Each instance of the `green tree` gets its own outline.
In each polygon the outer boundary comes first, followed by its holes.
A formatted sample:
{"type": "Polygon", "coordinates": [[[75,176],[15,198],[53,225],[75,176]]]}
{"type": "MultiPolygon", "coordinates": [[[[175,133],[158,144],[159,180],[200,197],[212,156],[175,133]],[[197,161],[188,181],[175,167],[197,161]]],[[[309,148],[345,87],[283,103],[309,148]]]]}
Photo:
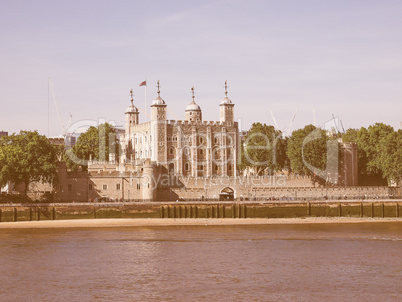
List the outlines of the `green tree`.
{"type": "Polygon", "coordinates": [[[9,181],[17,185],[21,184],[25,184],[25,193],[26,195],[30,183],[35,181],[52,182],[56,176],[57,166],[56,149],[49,142],[45,136],[39,135],[37,131],[20,131],[20,133],[0,138],[0,187],[6,185],[9,181]]]}
{"type": "Polygon", "coordinates": [[[392,132],[385,136],[380,139],[379,150],[379,156],[378,161],[382,172],[382,176],[387,179],[389,185],[393,183],[398,184],[402,179],[402,130],[400,129],[397,131],[392,132]]]}
{"type": "Polygon", "coordinates": [[[258,175],[262,175],[267,170],[273,172],[281,170],[285,167],[286,159],[286,141],[282,136],[282,132],[269,125],[258,123],[254,123],[250,129],[241,147],[241,157],[240,168],[253,167],[258,175]]]}
{"type": "Polygon", "coordinates": [[[382,138],[387,136],[394,131],[393,127],[386,125],[382,123],[377,123],[374,125],[370,125],[367,129],[362,127],[359,131],[357,137],[357,143],[363,154],[361,159],[366,162],[366,171],[361,171],[377,174],[381,174],[382,170],[380,156],[381,151],[380,150],[381,143],[382,138]]]}
{"type": "Polygon", "coordinates": [[[342,141],[346,143],[349,142],[356,142],[359,129],[349,128],[346,132],[342,134],[342,141]]]}
{"type": "MultiPolygon", "coordinates": [[[[290,161],[290,167],[293,172],[309,176],[314,183],[325,184],[327,181],[326,176],[319,175],[318,170],[322,171],[326,170],[327,160],[327,144],[330,140],[327,136],[325,130],[319,129],[312,125],[308,125],[303,128],[293,131],[288,141],[287,148],[287,155],[290,161]]],[[[337,164],[338,156],[338,152],[328,160],[329,163],[337,164]]]]}
{"type": "Polygon", "coordinates": [[[114,127],[106,122],[96,127],[90,126],[86,132],[82,133],[77,140],[76,144],[71,149],[66,151],[64,158],[68,168],[75,171],[80,169],[87,170],[87,161],[91,159],[98,161],[109,161],[109,154],[112,149],[117,156],[118,152],[118,143],[114,127]]]}

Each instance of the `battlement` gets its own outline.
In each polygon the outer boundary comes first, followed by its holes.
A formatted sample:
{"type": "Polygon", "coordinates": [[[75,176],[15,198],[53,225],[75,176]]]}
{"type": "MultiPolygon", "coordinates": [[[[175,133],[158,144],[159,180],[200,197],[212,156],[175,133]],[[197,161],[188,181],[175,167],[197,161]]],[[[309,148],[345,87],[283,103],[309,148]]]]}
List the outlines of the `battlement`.
{"type": "Polygon", "coordinates": [[[178,120],[170,120],[166,122],[170,125],[194,125],[213,126],[225,126],[230,127],[237,126],[237,122],[232,123],[228,122],[212,121],[198,121],[178,120]]]}

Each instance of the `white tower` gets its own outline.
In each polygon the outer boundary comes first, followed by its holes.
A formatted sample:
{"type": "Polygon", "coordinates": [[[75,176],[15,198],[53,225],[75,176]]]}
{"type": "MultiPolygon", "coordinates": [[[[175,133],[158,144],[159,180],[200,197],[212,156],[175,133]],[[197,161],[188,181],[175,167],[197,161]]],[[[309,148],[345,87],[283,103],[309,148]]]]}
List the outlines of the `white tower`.
{"type": "Polygon", "coordinates": [[[131,132],[130,129],[132,125],[134,125],[138,124],[139,118],[139,112],[137,108],[133,105],[133,90],[130,91],[131,97],[131,104],[127,109],[125,112],[126,128],[126,133],[129,132],[131,132]]]}
{"type": "Polygon", "coordinates": [[[227,87],[228,89],[227,82],[226,80],[225,82],[225,97],[221,102],[219,106],[220,106],[220,121],[223,122],[229,123],[233,125],[234,119],[234,105],[231,100],[227,97],[228,92],[227,87]]]}
{"type": "Polygon", "coordinates": [[[156,99],[152,102],[151,109],[151,147],[152,145],[151,154],[151,160],[161,164],[165,164],[167,160],[166,139],[167,134],[166,117],[166,105],[164,100],[160,96],[160,85],[158,80],[157,84],[158,92],[157,90],[158,95],[156,99]]]}
{"type": "Polygon", "coordinates": [[[202,112],[200,106],[195,103],[195,95],[194,88],[193,86],[191,90],[192,92],[192,102],[186,107],[185,114],[185,120],[194,122],[197,121],[202,121],[202,112]]]}

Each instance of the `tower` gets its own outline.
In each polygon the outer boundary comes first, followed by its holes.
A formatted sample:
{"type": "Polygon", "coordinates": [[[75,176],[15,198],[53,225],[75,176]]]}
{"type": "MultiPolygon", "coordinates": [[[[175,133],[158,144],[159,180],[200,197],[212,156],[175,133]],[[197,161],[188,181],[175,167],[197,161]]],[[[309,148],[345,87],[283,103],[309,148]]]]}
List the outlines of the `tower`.
{"type": "Polygon", "coordinates": [[[225,97],[221,102],[219,106],[220,106],[220,121],[228,123],[233,124],[234,120],[234,105],[231,100],[227,97],[228,92],[227,87],[228,89],[227,82],[226,80],[225,83],[225,97]]]}
{"type": "Polygon", "coordinates": [[[134,145],[132,141],[132,136],[134,132],[133,126],[138,124],[139,120],[139,111],[133,104],[133,90],[130,91],[131,99],[131,105],[126,109],[125,114],[125,120],[126,124],[125,129],[125,152],[123,156],[122,154],[122,162],[130,161],[133,160],[134,150],[134,145]]]}
{"type": "Polygon", "coordinates": [[[186,107],[185,112],[185,120],[194,122],[197,121],[202,121],[202,112],[200,106],[195,103],[195,93],[194,88],[193,86],[191,90],[192,92],[192,102],[186,107]]]}
{"type": "Polygon", "coordinates": [[[163,164],[167,162],[166,137],[167,133],[166,118],[166,105],[164,100],[160,96],[160,85],[158,80],[157,84],[158,92],[157,90],[158,95],[156,99],[152,102],[151,109],[151,147],[152,145],[151,154],[151,160],[163,164]]]}
{"type": "Polygon", "coordinates": [[[126,109],[125,114],[126,128],[126,133],[131,131],[130,130],[131,126],[134,125],[138,124],[139,118],[139,112],[137,108],[133,105],[133,90],[130,91],[131,97],[131,105],[126,109]]]}

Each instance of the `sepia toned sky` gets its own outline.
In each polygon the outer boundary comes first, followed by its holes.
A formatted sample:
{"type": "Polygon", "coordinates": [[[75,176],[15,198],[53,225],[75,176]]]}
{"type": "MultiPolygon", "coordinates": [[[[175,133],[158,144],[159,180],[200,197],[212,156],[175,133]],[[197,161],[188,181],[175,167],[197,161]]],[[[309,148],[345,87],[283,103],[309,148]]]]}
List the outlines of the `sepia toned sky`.
{"type": "Polygon", "coordinates": [[[144,120],[145,87],[139,87],[140,82],[147,80],[147,106],[156,96],[156,80],[161,81],[161,96],[168,105],[168,119],[184,119],[184,111],[191,99],[191,87],[195,86],[195,100],[202,107],[204,120],[219,120],[219,103],[224,96],[224,80],[228,81],[230,98],[235,104],[235,115],[245,131],[255,121],[274,125],[273,116],[279,129],[291,131],[312,123],[322,126],[334,116],[339,117],[345,129],[366,127],[377,122],[383,122],[399,129],[402,116],[402,0],[341,0],[337,1],[321,0],[242,1],[236,0],[210,1],[85,1],[35,1],[1,0],[0,6],[0,131],[38,130],[41,134],[60,135],[62,131],[53,97],[49,91],[48,78],[52,78],[61,123],[64,127],[72,114],[72,122],[104,119],[124,126],[124,112],[130,103],[129,90],[134,89],[134,104],[142,111],[140,120],[144,120]]]}

